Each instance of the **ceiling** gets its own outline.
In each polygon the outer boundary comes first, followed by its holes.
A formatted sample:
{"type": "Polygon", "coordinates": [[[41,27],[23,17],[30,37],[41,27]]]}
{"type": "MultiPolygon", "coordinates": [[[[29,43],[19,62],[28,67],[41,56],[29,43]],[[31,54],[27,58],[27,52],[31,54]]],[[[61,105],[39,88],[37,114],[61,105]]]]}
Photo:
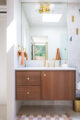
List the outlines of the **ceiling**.
{"type": "Polygon", "coordinates": [[[80,0],[20,0],[23,2],[53,2],[57,3],[61,2],[66,3],[66,2],[71,3],[80,3],[80,0]]]}
{"type": "Polygon", "coordinates": [[[54,9],[53,14],[62,14],[62,16],[59,22],[58,23],[54,22],[48,23],[44,23],[42,20],[42,14],[39,13],[37,9],[36,11],[36,6],[40,3],[25,3],[21,5],[23,6],[22,7],[27,20],[28,20],[29,25],[32,27],[66,27],[67,25],[67,4],[54,4],[54,9]]]}

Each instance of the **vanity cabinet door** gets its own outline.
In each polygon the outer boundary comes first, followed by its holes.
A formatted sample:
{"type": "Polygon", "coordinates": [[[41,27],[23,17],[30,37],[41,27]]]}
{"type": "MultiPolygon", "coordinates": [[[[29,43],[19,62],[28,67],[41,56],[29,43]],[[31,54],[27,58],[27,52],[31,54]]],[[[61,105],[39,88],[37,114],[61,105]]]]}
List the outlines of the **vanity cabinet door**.
{"type": "Polygon", "coordinates": [[[50,71],[44,71],[42,72],[41,73],[41,99],[46,100],[54,99],[53,98],[53,85],[52,72],[50,71]]]}
{"type": "Polygon", "coordinates": [[[42,99],[47,100],[74,100],[75,96],[75,72],[73,71],[50,71],[50,72],[48,71],[46,72],[42,72],[41,75],[41,95],[42,99]]]}

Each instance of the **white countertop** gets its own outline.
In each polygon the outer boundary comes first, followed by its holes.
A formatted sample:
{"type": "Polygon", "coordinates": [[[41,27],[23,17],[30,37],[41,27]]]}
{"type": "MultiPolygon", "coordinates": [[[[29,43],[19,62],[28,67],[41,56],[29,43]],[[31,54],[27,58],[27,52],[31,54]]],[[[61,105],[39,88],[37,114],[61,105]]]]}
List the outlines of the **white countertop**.
{"type": "Polygon", "coordinates": [[[27,70],[71,70],[75,71],[76,69],[77,68],[69,67],[54,67],[56,68],[52,67],[25,67],[27,68],[23,67],[25,68],[21,67],[23,68],[15,68],[15,70],[22,70],[20,71],[24,70],[22,71],[27,70]]]}

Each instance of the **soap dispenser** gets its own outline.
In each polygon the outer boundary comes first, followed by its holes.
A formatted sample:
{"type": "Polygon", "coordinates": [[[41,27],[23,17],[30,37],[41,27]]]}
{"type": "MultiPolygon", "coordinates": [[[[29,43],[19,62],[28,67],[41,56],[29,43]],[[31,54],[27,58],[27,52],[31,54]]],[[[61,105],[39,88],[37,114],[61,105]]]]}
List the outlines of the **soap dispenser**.
{"type": "Polygon", "coordinates": [[[61,60],[59,60],[59,67],[61,67],[61,60]]]}

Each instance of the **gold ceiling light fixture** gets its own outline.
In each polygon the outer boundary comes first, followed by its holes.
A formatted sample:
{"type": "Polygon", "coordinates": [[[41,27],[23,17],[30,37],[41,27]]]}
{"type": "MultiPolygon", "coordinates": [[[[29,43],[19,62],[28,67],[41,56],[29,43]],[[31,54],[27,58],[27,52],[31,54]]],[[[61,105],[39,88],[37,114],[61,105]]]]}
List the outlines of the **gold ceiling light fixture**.
{"type": "Polygon", "coordinates": [[[40,6],[39,13],[50,13],[50,5],[48,4],[41,4],[40,6]]]}

